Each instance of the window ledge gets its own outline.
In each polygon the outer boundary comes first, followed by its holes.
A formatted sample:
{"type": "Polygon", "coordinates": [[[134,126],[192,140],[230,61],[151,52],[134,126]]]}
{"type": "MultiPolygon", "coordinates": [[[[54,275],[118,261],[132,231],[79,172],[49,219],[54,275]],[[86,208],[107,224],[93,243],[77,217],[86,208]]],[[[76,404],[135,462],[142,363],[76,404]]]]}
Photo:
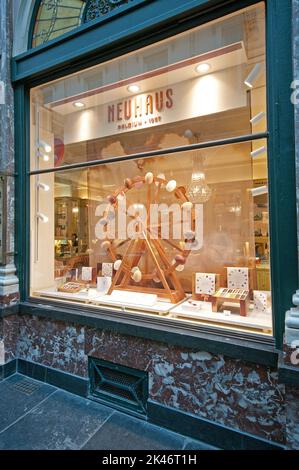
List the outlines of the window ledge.
{"type": "Polygon", "coordinates": [[[136,314],[123,313],[118,311],[95,310],[87,307],[75,308],[53,302],[42,303],[40,299],[30,299],[21,303],[19,313],[23,315],[31,315],[78,324],[101,329],[108,329],[119,333],[188,348],[204,350],[216,354],[222,354],[229,357],[277,368],[278,352],[275,348],[273,338],[260,338],[233,332],[215,331],[211,328],[207,327],[176,325],[174,321],[165,323],[159,318],[137,318],[136,314]]]}

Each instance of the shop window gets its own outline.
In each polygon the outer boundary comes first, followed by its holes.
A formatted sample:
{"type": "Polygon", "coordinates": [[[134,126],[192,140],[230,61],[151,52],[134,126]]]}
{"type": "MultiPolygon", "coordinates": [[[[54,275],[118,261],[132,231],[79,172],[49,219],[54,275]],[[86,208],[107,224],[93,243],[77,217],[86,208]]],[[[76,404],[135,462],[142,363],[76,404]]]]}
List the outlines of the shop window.
{"type": "Polygon", "coordinates": [[[265,72],[265,11],[262,3],[85,71],[33,89],[31,97],[31,296],[92,307],[100,315],[103,310],[140,317],[191,328],[205,326],[272,335],[267,153],[266,79],[265,72]]]}

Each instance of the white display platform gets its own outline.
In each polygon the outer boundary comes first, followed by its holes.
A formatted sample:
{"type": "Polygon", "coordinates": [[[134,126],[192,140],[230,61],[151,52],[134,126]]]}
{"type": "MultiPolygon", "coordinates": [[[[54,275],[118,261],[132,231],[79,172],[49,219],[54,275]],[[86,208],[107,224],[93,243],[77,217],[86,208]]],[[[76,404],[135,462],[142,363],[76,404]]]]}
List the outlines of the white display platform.
{"type": "MultiPolygon", "coordinates": [[[[198,307],[189,304],[190,297],[178,304],[173,304],[168,301],[158,299],[156,295],[152,294],[145,294],[128,291],[115,291],[110,295],[100,295],[95,288],[90,288],[89,291],[83,290],[78,293],[67,293],[58,291],[54,287],[52,288],[36,291],[35,295],[46,297],[55,298],[58,300],[66,300],[78,302],[96,306],[102,306],[111,309],[116,308],[124,312],[128,312],[137,311],[144,314],[149,313],[161,315],[169,315],[169,318],[187,319],[191,321],[194,320],[248,328],[258,330],[269,333],[272,329],[272,318],[270,313],[265,313],[250,309],[247,317],[243,317],[237,314],[232,313],[228,315],[224,313],[212,311],[212,304],[208,302],[192,301],[198,307]]],[[[228,310],[236,304],[224,303],[228,310]]]]}
{"type": "Polygon", "coordinates": [[[45,289],[36,291],[35,294],[39,296],[55,298],[62,300],[70,300],[94,305],[115,307],[124,311],[127,309],[141,311],[151,313],[156,313],[160,315],[164,315],[168,314],[175,304],[165,301],[165,299],[159,300],[155,294],[144,294],[136,292],[126,291],[115,291],[110,295],[100,295],[95,288],[90,288],[89,291],[83,290],[78,293],[70,293],[60,292],[54,288],[45,289]]]}
{"type": "MultiPolygon", "coordinates": [[[[174,307],[171,312],[171,316],[175,317],[202,320],[205,321],[219,323],[256,329],[268,332],[272,330],[272,318],[270,313],[264,313],[253,310],[249,310],[248,316],[244,317],[237,314],[231,313],[230,315],[220,312],[212,312],[212,304],[208,302],[192,301],[192,303],[197,305],[197,307],[190,305],[189,299],[174,307]]],[[[229,310],[230,304],[226,302],[227,309],[229,310]]]]}

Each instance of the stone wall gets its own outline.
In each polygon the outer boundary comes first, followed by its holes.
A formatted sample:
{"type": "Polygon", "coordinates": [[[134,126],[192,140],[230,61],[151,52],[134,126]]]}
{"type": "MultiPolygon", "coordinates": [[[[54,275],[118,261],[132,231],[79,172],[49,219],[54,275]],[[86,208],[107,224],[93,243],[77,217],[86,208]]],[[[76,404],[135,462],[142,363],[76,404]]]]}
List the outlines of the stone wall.
{"type": "Polygon", "coordinates": [[[19,358],[74,374],[81,377],[88,377],[88,355],[149,372],[149,394],[152,401],[216,422],[220,424],[294,448],[299,448],[299,391],[279,383],[277,370],[267,367],[203,351],[173,346],[158,342],[119,334],[106,330],[101,330],[29,315],[17,317],[11,316],[6,319],[4,325],[9,356],[15,355],[19,358]]]}

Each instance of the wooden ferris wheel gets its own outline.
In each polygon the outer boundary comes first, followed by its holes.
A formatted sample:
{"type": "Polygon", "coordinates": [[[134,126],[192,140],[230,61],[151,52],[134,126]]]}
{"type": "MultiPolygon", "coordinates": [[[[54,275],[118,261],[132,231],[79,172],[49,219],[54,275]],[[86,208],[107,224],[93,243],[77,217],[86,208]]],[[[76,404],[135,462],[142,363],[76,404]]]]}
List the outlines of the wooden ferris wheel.
{"type": "Polygon", "coordinates": [[[162,175],[155,176],[150,171],[143,176],[138,175],[133,178],[125,179],[124,184],[113,193],[107,197],[108,204],[100,223],[106,227],[119,208],[120,202],[125,200],[126,214],[131,219],[135,219],[138,230],[139,236],[135,238],[128,238],[120,242],[108,239],[108,235],[101,245],[113,261],[115,272],[108,296],[115,290],[124,290],[128,291],[155,294],[159,297],[167,299],[174,304],[185,298],[185,293],[177,273],[183,270],[191,249],[196,248],[197,242],[194,229],[195,223],[194,208],[192,202],[188,198],[185,186],[178,186],[175,180],[168,180],[162,175]],[[162,221],[152,225],[149,215],[151,204],[159,204],[162,190],[173,195],[184,211],[190,212],[190,229],[185,232],[180,241],[162,238],[162,221]],[[137,215],[128,215],[127,208],[130,203],[128,197],[133,189],[140,189],[145,188],[145,202],[143,206],[146,210],[146,224],[139,220],[137,215]],[[119,246],[126,247],[122,255],[118,254],[119,246]],[[141,267],[144,257],[147,261],[141,267]],[[172,252],[170,257],[169,250],[172,252]]]}

